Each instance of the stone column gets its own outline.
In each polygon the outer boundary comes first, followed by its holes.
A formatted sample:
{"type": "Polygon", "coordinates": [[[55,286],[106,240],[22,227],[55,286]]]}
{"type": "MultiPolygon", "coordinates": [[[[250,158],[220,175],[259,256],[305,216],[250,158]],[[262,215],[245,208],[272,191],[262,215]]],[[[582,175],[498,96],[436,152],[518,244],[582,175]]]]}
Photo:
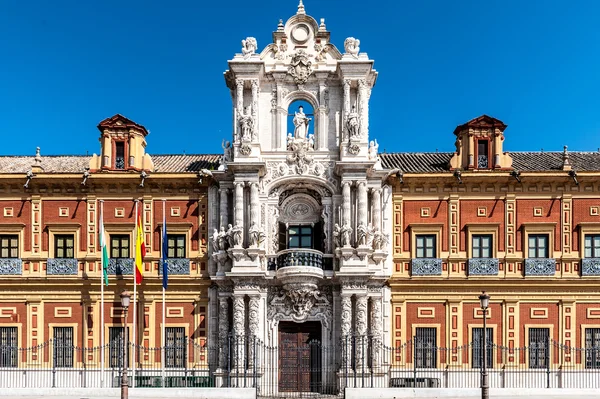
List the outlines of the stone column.
{"type": "Polygon", "coordinates": [[[243,97],[244,85],[244,79],[236,79],[236,93],[235,97],[236,105],[234,111],[234,132],[233,136],[234,138],[234,142],[239,142],[240,140],[239,117],[244,112],[243,107],[244,101],[243,97]]]}
{"type": "Polygon", "coordinates": [[[229,189],[221,187],[219,191],[220,196],[219,213],[219,227],[226,229],[229,222],[228,205],[228,197],[229,189]]]}
{"type": "Polygon", "coordinates": [[[232,352],[235,357],[235,362],[236,368],[241,369],[244,367],[245,355],[245,298],[244,294],[234,293],[233,306],[233,328],[234,336],[232,352]]]}
{"type": "Polygon", "coordinates": [[[372,337],[371,341],[372,345],[371,352],[373,368],[381,365],[382,347],[383,342],[382,339],[383,330],[382,313],[382,298],[379,296],[371,297],[370,331],[372,337]]]}
{"type": "Polygon", "coordinates": [[[219,299],[219,331],[220,347],[219,366],[222,370],[227,368],[228,353],[229,343],[229,305],[227,297],[221,296],[219,299]]]}
{"type": "Polygon", "coordinates": [[[367,191],[366,182],[361,181],[356,185],[358,185],[357,190],[358,209],[357,216],[357,224],[367,226],[368,220],[367,216],[368,216],[367,208],[368,202],[368,195],[367,191]]]}
{"type": "Polygon", "coordinates": [[[367,370],[368,366],[367,358],[365,360],[365,355],[367,352],[369,341],[367,334],[367,321],[368,297],[364,294],[359,294],[356,299],[356,314],[355,318],[356,334],[356,360],[355,367],[357,371],[367,370]]]}
{"type": "Polygon", "coordinates": [[[346,226],[351,226],[351,199],[350,182],[346,181],[342,183],[342,225],[346,226]]]}
{"type": "Polygon", "coordinates": [[[351,367],[352,341],[351,331],[352,311],[351,294],[341,292],[341,329],[342,351],[342,367],[347,368],[351,367]]]}
{"type": "Polygon", "coordinates": [[[260,212],[259,193],[258,182],[250,182],[250,211],[251,215],[250,218],[253,223],[259,228],[260,222],[259,218],[260,212]]]}
{"type": "Polygon", "coordinates": [[[235,195],[234,212],[235,226],[241,229],[241,239],[240,241],[243,246],[244,238],[244,228],[243,230],[244,222],[244,214],[243,216],[244,208],[244,182],[235,182],[235,195]]]}
{"type": "Polygon", "coordinates": [[[254,142],[256,142],[258,138],[258,103],[259,83],[258,79],[251,79],[252,99],[252,117],[253,121],[252,140],[254,142]]]}
{"type": "Polygon", "coordinates": [[[358,106],[360,118],[360,135],[362,139],[368,137],[368,87],[365,79],[360,79],[358,82],[358,106]]]}
{"type": "Polygon", "coordinates": [[[372,210],[372,224],[373,228],[382,231],[381,220],[382,209],[381,206],[381,189],[373,189],[371,194],[372,210]]]}

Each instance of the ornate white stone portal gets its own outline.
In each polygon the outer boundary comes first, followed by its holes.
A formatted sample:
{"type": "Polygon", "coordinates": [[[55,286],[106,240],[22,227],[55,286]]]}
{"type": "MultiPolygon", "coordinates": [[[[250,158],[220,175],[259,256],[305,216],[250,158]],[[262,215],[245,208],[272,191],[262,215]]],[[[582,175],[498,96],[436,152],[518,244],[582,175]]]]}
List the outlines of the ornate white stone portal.
{"type": "MultiPolygon", "coordinates": [[[[345,39],[343,55],[331,41],[323,19],[320,24],[306,13],[301,2],[297,13],[276,28],[272,42],[259,52],[256,40],[251,36],[242,41],[242,52],[230,60],[225,79],[233,98],[233,119],[231,139],[223,140],[224,152],[219,170],[212,173],[218,186],[211,190],[212,200],[208,219],[211,238],[209,271],[215,284],[211,292],[210,331],[214,332],[210,339],[223,341],[228,332],[255,338],[270,346],[278,346],[280,322],[320,322],[322,345],[338,343],[348,336],[368,336],[381,342],[389,342],[390,296],[386,283],[393,269],[388,249],[391,225],[390,189],[383,184],[375,140],[369,137],[369,98],[377,77],[372,60],[359,49],[359,39],[345,39]]],[[[329,364],[345,364],[348,353],[328,352],[329,364]]],[[[368,356],[359,350],[354,356],[368,356]]]]}

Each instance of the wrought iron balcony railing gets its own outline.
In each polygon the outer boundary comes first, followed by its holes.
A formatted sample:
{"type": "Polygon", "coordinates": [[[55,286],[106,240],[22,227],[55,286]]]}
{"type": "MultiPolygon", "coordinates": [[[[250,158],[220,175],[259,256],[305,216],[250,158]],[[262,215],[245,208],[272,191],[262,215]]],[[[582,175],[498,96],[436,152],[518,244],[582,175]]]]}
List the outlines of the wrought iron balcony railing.
{"type": "Polygon", "coordinates": [[[525,260],[524,264],[525,266],[525,276],[554,276],[556,269],[556,260],[553,258],[530,258],[525,260]]]}
{"type": "Polygon", "coordinates": [[[47,262],[46,273],[48,275],[77,275],[78,271],[78,260],[73,258],[48,258],[47,262]]]}
{"type": "MultiPolygon", "coordinates": [[[[190,275],[190,258],[170,258],[166,260],[168,273],[170,275],[190,275]]],[[[162,275],[162,259],[159,263],[159,275],[162,275]]]]}
{"type": "Polygon", "coordinates": [[[479,275],[498,275],[499,271],[499,260],[496,258],[472,258],[468,260],[468,274],[476,276],[479,275]]]}
{"type": "Polygon", "coordinates": [[[438,258],[413,258],[411,265],[411,274],[415,276],[436,275],[442,275],[442,259],[438,258]]]}
{"type": "Polygon", "coordinates": [[[107,270],[108,274],[113,275],[132,275],[133,273],[134,259],[130,258],[111,258],[108,265],[107,270]]]}
{"type": "Polygon", "coordinates": [[[581,276],[600,276],[600,258],[585,258],[581,260],[581,276]]]}
{"type": "Polygon", "coordinates": [[[0,258],[0,275],[22,275],[22,260],[18,258],[0,258]]]}
{"type": "Polygon", "coordinates": [[[276,261],[277,269],[284,268],[282,267],[298,266],[315,267],[323,270],[323,253],[319,251],[311,249],[288,249],[278,252],[276,261]]]}

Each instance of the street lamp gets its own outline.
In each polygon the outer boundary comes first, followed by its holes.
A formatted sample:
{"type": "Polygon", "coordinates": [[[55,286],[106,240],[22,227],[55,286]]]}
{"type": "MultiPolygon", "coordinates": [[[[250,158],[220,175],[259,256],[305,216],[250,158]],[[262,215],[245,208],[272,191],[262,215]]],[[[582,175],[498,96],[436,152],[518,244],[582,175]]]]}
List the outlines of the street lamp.
{"type": "Polygon", "coordinates": [[[488,383],[487,362],[487,331],[486,327],[487,309],[488,309],[490,296],[484,291],[479,297],[481,309],[483,310],[483,335],[482,339],[483,343],[482,348],[482,365],[481,378],[482,376],[481,385],[481,395],[482,399],[489,399],[489,387],[488,383]]]}
{"type": "Polygon", "coordinates": [[[120,294],[121,302],[122,306],[124,310],[124,327],[123,334],[124,338],[122,341],[123,365],[121,383],[121,399],[128,399],[128,377],[127,373],[128,361],[128,355],[127,351],[129,342],[128,343],[127,322],[127,316],[128,308],[130,304],[130,299],[131,295],[126,289],[120,294]]]}

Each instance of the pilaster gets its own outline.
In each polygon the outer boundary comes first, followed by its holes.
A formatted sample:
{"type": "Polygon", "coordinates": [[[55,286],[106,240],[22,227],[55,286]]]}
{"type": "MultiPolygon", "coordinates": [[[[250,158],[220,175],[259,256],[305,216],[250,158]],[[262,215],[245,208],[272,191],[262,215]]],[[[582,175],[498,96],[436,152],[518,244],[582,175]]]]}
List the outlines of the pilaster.
{"type": "MultiPolygon", "coordinates": [[[[517,300],[504,300],[502,308],[503,315],[504,335],[502,344],[510,348],[527,346],[527,343],[523,342],[524,337],[519,337],[519,327],[520,323],[519,316],[519,304],[517,300]]],[[[520,360],[517,352],[507,354],[506,365],[517,365],[520,360]]]]}
{"type": "Polygon", "coordinates": [[[506,253],[506,259],[504,267],[504,272],[506,276],[517,276],[516,253],[516,199],[515,194],[507,194],[505,201],[505,215],[506,237],[505,241],[506,253]]]}
{"type": "Polygon", "coordinates": [[[458,260],[455,259],[459,256],[460,230],[460,208],[459,210],[460,204],[458,194],[451,194],[448,203],[448,216],[449,214],[448,226],[449,232],[448,237],[449,241],[448,245],[449,249],[448,270],[448,274],[451,276],[455,276],[462,275],[460,268],[460,264],[458,260]]]}

